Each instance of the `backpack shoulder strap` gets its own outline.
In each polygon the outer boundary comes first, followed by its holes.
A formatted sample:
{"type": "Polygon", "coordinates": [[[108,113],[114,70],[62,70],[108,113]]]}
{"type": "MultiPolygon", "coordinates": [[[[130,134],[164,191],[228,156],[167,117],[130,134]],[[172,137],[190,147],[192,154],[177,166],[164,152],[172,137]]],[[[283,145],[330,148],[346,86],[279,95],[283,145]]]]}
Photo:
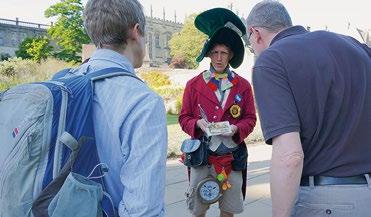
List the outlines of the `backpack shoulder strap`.
{"type": "Polygon", "coordinates": [[[125,69],[117,67],[109,67],[111,68],[107,68],[90,73],[87,73],[86,75],[90,80],[94,82],[95,81],[107,78],[119,76],[127,76],[132,77],[139,80],[143,82],[141,79],[134,74],[130,72],[125,69]]]}
{"type": "Polygon", "coordinates": [[[50,80],[55,80],[61,78],[62,78],[68,74],[73,69],[71,68],[68,68],[64,69],[60,71],[53,75],[52,79],[50,80]]]}

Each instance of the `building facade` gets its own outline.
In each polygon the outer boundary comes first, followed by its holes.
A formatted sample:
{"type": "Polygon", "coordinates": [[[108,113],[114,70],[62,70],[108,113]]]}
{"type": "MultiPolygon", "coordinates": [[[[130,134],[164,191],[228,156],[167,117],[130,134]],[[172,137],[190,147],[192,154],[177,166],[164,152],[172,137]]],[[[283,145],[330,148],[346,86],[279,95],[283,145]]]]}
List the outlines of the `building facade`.
{"type": "MultiPolygon", "coordinates": [[[[162,66],[170,63],[170,54],[169,41],[173,34],[181,31],[183,24],[177,22],[151,17],[146,17],[146,33],[145,37],[146,41],[146,51],[145,64],[152,66],[162,66]]],[[[25,38],[30,37],[44,36],[47,35],[47,29],[49,25],[26,22],[17,20],[1,19],[0,17],[0,55],[6,54],[10,56],[15,56],[15,52],[18,48],[20,44],[25,38]]],[[[82,59],[88,58],[95,49],[93,45],[83,45],[82,59]]]]}
{"type": "Polygon", "coordinates": [[[181,31],[183,24],[163,19],[156,18],[146,17],[146,37],[145,35],[146,41],[146,51],[145,63],[147,63],[151,66],[161,66],[165,64],[170,64],[171,59],[170,54],[169,42],[172,36],[177,33],[181,31]]]}
{"type": "MultiPolygon", "coordinates": [[[[173,34],[180,32],[184,24],[162,19],[150,17],[146,17],[145,43],[146,49],[146,55],[144,59],[144,65],[152,67],[163,67],[169,65],[171,60],[170,53],[169,42],[173,34]]],[[[82,59],[83,61],[91,56],[95,49],[94,45],[90,44],[86,45],[83,45],[82,52],[82,59]]]]}

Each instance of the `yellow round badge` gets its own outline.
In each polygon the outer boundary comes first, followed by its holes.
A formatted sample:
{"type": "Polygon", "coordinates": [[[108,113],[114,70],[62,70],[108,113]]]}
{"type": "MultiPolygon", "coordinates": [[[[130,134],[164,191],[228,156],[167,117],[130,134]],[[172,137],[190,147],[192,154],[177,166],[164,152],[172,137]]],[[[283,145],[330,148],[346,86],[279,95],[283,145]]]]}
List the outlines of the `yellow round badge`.
{"type": "Polygon", "coordinates": [[[235,104],[231,106],[230,111],[231,114],[233,118],[237,118],[240,117],[241,113],[241,109],[239,105],[235,104]]]}

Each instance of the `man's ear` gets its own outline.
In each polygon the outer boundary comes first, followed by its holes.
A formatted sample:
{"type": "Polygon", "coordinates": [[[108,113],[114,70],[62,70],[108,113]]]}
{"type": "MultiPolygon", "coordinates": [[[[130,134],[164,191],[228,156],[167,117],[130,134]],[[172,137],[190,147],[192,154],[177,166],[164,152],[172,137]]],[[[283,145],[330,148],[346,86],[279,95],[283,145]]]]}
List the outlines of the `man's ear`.
{"type": "Polygon", "coordinates": [[[254,29],[255,32],[254,37],[256,38],[256,42],[259,44],[263,42],[262,33],[260,30],[254,29]]]}
{"type": "Polygon", "coordinates": [[[136,23],[130,31],[129,34],[129,38],[133,39],[134,40],[139,40],[142,35],[140,29],[140,27],[138,23],[136,23]]]}

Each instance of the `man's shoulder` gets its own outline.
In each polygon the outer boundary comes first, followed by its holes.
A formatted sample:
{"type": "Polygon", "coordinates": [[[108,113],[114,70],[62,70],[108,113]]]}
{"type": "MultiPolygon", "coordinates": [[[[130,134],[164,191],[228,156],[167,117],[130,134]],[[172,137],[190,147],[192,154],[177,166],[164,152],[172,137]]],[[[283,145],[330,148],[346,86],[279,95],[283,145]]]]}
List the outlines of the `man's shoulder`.
{"type": "Polygon", "coordinates": [[[239,74],[234,71],[233,72],[235,76],[236,77],[241,89],[242,89],[242,91],[246,90],[251,89],[251,85],[249,81],[243,77],[239,75],[239,74]]]}
{"type": "Polygon", "coordinates": [[[235,75],[237,79],[241,81],[249,83],[248,80],[241,76],[236,72],[232,70],[232,71],[234,75],[234,77],[235,75]]]}
{"type": "Polygon", "coordinates": [[[284,62],[284,58],[281,54],[282,51],[278,49],[273,49],[269,48],[265,50],[260,54],[255,63],[253,69],[254,72],[258,70],[261,68],[279,69],[277,68],[282,69],[284,62]]]}
{"type": "Polygon", "coordinates": [[[298,34],[287,37],[279,40],[272,45],[266,50],[271,50],[278,51],[283,53],[293,51],[297,51],[303,48],[302,52],[309,50],[313,50],[314,52],[318,49],[324,49],[324,44],[329,45],[328,41],[332,43],[337,42],[343,43],[349,40],[351,37],[332,32],[327,31],[323,30],[317,30],[317,31],[302,33],[304,34],[298,34]]]}
{"type": "Polygon", "coordinates": [[[203,77],[203,73],[206,71],[204,71],[200,72],[200,73],[189,80],[188,81],[186,85],[189,86],[195,87],[196,86],[203,82],[204,83],[205,83],[203,77]]]}

